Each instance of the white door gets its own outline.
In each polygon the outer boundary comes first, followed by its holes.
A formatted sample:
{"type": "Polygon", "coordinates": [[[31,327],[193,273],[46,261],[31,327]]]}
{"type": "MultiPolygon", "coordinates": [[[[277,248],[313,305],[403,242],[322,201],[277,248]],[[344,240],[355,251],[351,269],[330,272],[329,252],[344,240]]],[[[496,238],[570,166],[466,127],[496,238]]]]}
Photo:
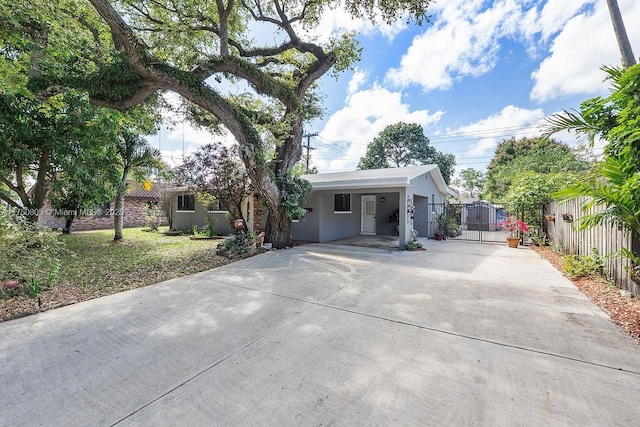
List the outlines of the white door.
{"type": "Polygon", "coordinates": [[[361,234],[365,234],[376,235],[376,195],[369,195],[367,196],[362,196],[362,205],[361,234]]]}

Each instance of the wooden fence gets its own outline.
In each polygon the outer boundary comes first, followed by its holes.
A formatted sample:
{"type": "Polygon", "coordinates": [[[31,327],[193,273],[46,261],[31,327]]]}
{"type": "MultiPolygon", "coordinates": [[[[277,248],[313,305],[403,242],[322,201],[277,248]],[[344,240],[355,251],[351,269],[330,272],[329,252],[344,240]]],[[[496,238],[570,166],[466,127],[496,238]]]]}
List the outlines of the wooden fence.
{"type": "MultiPolygon", "coordinates": [[[[617,253],[623,247],[630,249],[639,242],[632,242],[631,233],[619,230],[615,227],[606,225],[584,230],[578,230],[578,224],[575,220],[584,215],[581,206],[584,199],[577,199],[560,204],[556,202],[552,202],[544,206],[544,215],[555,215],[555,221],[544,219],[544,227],[550,242],[558,243],[565,253],[579,255],[589,255],[595,248],[600,256],[605,257],[605,272],[616,286],[635,295],[640,296],[640,285],[632,280],[628,269],[629,261],[619,256],[605,256],[617,253]],[[572,217],[563,219],[563,214],[567,214],[572,217]]],[[[588,213],[595,213],[599,208],[595,207],[588,213]]]]}

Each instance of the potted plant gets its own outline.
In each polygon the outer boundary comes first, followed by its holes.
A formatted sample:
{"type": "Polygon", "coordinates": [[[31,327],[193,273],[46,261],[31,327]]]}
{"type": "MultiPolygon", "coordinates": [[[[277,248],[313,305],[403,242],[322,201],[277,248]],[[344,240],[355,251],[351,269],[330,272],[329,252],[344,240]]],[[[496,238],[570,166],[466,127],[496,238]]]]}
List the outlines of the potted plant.
{"type": "Polygon", "coordinates": [[[555,222],[555,215],[553,214],[548,214],[544,216],[547,221],[554,222],[555,222]]]}
{"type": "Polygon", "coordinates": [[[460,227],[454,220],[450,220],[447,227],[448,227],[448,237],[456,237],[461,234],[460,227]]]}
{"type": "Polygon", "coordinates": [[[418,240],[418,231],[414,229],[412,229],[410,233],[411,233],[412,240],[407,244],[407,250],[412,251],[424,250],[423,249],[423,245],[418,240]]]}
{"type": "Polygon", "coordinates": [[[508,231],[510,235],[507,237],[507,241],[510,248],[517,248],[520,240],[520,232],[528,232],[528,225],[516,217],[510,214],[508,214],[506,219],[500,222],[498,226],[508,231]]]}
{"type": "Polygon", "coordinates": [[[569,213],[562,213],[563,221],[568,222],[573,222],[573,215],[569,213]]]}
{"type": "Polygon", "coordinates": [[[389,217],[387,222],[393,226],[394,226],[394,231],[396,235],[399,235],[399,228],[398,230],[399,224],[399,209],[395,209],[389,217]]]}

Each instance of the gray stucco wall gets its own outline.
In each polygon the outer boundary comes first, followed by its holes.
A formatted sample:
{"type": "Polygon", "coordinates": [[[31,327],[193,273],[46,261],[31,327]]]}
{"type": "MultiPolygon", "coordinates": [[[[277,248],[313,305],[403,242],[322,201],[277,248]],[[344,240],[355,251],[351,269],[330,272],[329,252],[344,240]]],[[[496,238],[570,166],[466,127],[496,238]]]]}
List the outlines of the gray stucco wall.
{"type": "Polygon", "coordinates": [[[374,189],[365,192],[361,191],[355,192],[351,190],[319,191],[314,191],[304,205],[305,209],[311,207],[312,211],[307,213],[307,220],[292,224],[292,232],[294,240],[300,240],[316,242],[324,242],[359,235],[361,231],[361,199],[363,195],[376,195],[376,235],[395,235],[395,228],[387,222],[392,212],[399,207],[399,190],[395,192],[388,189],[374,189]],[[351,213],[334,213],[334,194],[346,193],[351,195],[351,213]],[[385,202],[380,201],[384,196],[385,202]]]}
{"type": "Polygon", "coordinates": [[[311,211],[307,211],[306,216],[305,214],[306,221],[294,222],[292,225],[292,235],[295,240],[314,242],[319,242],[320,216],[320,200],[319,195],[314,191],[303,205],[306,209],[311,209],[311,211]]]}
{"type": "Polygon", "coordinates": [[[215,211],[215,212],[208,213],[202,203],[201,203],[196,199],[194,212],[186,211],[177,211],[177,199],[179,195],[189,193],[176,193],[173,195],[174,199],[172,204],[173,216],[173,228],[177,230],[190,230],[195,225],[200,228],[206,225],[206,220],[208,215],[214,222],[214,226],[215,230],[222,234],[229,234],[230,230],[230,226],[228,221],[226,218],[226,212],[215,211]]]}
{"type": "Polygon", "coordinates": [[[319,242],[325,242],[351,236],[360,234],[360,213],[361,211],[359,195],[347,190],[341,190],[339,191],[321,192],[319,195],[321,201],[319,237],[319,242]],[[344,194],[345,193],[351,194],[351,213],[334,213],[334,194],[344,194]]]}
{"type": "Polygon", "coordinates": [[[429,221],[431,220],[430,205],[430,198],[415,195],[414,198],[415,211],[413,228],[418,232],[420,237],[432,237],[432,233],[429,227],[429,221]]]}

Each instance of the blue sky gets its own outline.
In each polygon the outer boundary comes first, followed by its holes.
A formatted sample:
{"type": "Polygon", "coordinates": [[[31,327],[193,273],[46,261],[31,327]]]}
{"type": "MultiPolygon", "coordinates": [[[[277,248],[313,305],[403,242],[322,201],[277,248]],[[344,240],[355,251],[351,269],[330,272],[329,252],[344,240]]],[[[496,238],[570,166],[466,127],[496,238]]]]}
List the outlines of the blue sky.
{"type": "MultiPolygon", "coordinates": [[[[608,93],[608,85],[603,82],[604,73],[598,69],[602,64],[619,65],[619,53],[605,0],[554,0],[540,1],[518,0],[441,0],[431,6],[432,21],[419,27],[400,22],[393,25],[377,25],[349,18],[339,9],[330,12],[314,32],[321,39],[348,29],[357,31],[364,52],[354,71],[344,72],[337,81],[326,75],[321,81],[326,113],[322,119],[306,125],[307,132],[318,132],[319,136],[311,139],[312,151],[311,164],[321,172],[354,170],[367,145],[385,126],[402,121],[422,125],[433,146],[457,157],[457,171],[471,166],[483,171],[492,156],[496,145],[502,138],[538,135],[545,116],[566,109],[577,108],[584,99],[608,93]]],[[[150,138],[151,145],[160,146],[167,161],[178,164],[184,150],[188,155],[212,137],[193,129],[188,123],[175,125],[172,130],[164,129],[161,135],[150,138]]],[[[618,0],[635,55],[640,54],[640,26],[632,24],[640,18],[640,3],[636,0],[618,0]]],[[[575,145],[575,135],[562,134],[557,137],[570,144],[575,145]]]]}

